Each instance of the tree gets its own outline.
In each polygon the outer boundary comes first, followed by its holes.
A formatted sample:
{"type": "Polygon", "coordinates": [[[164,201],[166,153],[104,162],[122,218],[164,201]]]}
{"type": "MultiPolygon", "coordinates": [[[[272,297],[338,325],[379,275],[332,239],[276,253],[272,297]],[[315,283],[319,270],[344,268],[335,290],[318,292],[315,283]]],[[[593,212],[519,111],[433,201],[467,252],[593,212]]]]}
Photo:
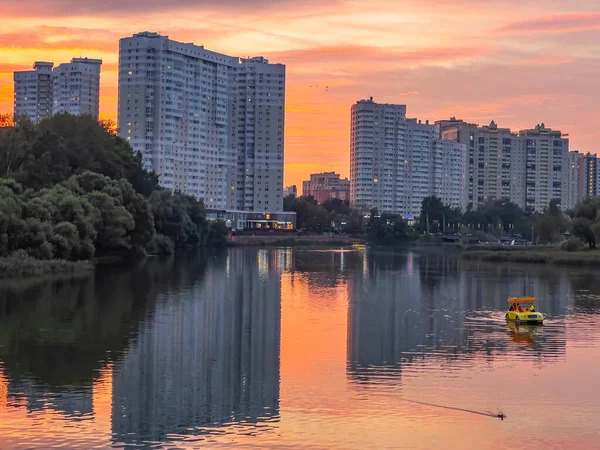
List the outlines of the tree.
{"type": "Polygon", "coordinates": [[[572,233],[587,243],[590,249],[596,249],[596,242],[600,237],[600,197],[587,197],[578,203],[575,209],[575,217],[573,220],[572,233]]]}
{"type": "Polygon", "coordinates": [[[322,205],[318,205],[313,196],[303,196],[296,198],[289,196],[284,199],[284,211],[296,211],[297,229],[306,229],[314,232],[318,232],[322,233],[329,225],[329,217],[326,210],[322,205]]]}
{"type": "Polygon", "coordinates": [[[17,118],[15,125],[0,135],[0,173],[15,179],[26,187],[37,189],[52,186],[68,179],[70,176],[88,171],[99,173],[114,179],[128,179],[138,192],[147,196],[158,187],[158,178],[155,173],[143,170],[141,154],[135,154],[127,141],[117,135],[114,128],[107,122],[99,122],[89,115],[75,116],[67,114],[57,114],[36,124],[24,117],[17,118]]]}
{"type": "Polygon", "coordinates": [[[9,113],[0,113],[0,128],[14,127],[14,118],[13,114],[9,113]]]}
{"type": "Polygon", "coordinates": [[[562,240],[562,235],[568,228],[568,222],[557,204],[557,201],[552,200],[549,205],[541,215],[534,215],[534,227],[537,238],[536,239],[537,243],[544,244],[556,242],[562,240]]]}
{"type": "Polygon", "coordinates": [[[587,243],[590,249],[596,249],[596,238],[591,228],[593,222],[585,217],[577,217],[573,222],[572,233],[587,243]]]}
{"type": "Polygon", "coordinates": [[[400,216],[388,214],[383,214],[378,217],[372,216],[369,226],[368,235],[369,242],[380,245],[395,245],[406,242],[408,239],[408,227],[404,221],[400,216]]]}

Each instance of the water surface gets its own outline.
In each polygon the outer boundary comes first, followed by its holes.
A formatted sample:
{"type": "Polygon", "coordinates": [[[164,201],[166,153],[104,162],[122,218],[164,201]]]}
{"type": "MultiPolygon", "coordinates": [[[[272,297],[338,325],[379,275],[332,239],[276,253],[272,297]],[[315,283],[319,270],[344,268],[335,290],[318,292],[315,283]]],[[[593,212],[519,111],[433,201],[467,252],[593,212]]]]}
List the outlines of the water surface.
{"type": "Polygon", "coordinates": [[[352,250],[232,249],[221,254],[180,256],[167,260],[148,260],[136,267],[118,267],[75,278],[0,282],[0,448],[278,448],[395,449],[464,448],[579,449],[600,448],[600,395],[596,384],[600,369],[600,279],[589,269],[467,262],[448,255],[383,252],[357,248],[352,250]],[[502,317],[508,296],[538,296],[538,308],[549,317],[544,327],[508,326],[502,317]],[[501,412],[508,416],[503,422],[494,416],[501,412]]]}

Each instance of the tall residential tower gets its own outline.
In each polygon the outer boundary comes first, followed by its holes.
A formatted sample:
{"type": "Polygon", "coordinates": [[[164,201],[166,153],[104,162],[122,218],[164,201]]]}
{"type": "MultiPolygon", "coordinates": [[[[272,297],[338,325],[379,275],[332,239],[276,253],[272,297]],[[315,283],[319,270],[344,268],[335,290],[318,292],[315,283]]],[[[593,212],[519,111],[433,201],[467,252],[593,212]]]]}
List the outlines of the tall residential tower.
{"type": "Polygon", "coordinates": [[[475,209],[491,199],[508,199],[528,212],[543,211],[553,199],[564,209],[571,207],[573,195],[569,195],[569,173],[568,139],[563,138],[561,131],[547,128],[542,124],[530,130],[522,130],[517,134],[506,128],[499,128],[494,121],[484,127],[454,119],[436,122],[442,139],[465,144],[468,150],[468,201],[475,209]]]}
{"type": "Polygon", "coordinates": [[[14,116],[28,116],[34,123],[52,116],[52,92],[53,88],[52,83],[52,62],[38,62],[34,63],[32,71],[20,71],[14,73],[14,116]]]}
{"type": "Polygon", "coordinates": [[[73,58],[70,63],[59,64],[53,71],[53,114],[64,113],[68,113],[74,115],[89,114],[95,117],[99,117],[99,99],[100,75],[102,60],[98,59],[78,58],[73,58]]]}
{"type": "Polygon", "coordinates": [[[362,100],[353,105],[351,113],[350,186],[350,198],[353,205],[365,211],[375,207],[381,212],[413,216],[420,215],[422,201],[425,197],[436,195],[448,206],[466,208],[466,182],[467,150],[465,145],[449,141],[441,141],[435,126],[413,119],[406,119],[406,105],[378,104],[371,99],[362,100]]]}
{"type": "Polygon", "coordinates": [[[283,204],[283,153],[285,86],[285,65],[271,64],[262,57],[242,59],[213,52],[190,43],[181,43],[152,32],[143,32],[121,40],[119,58],[119,93],[118,124],[121,135],[127,139],[135,150],[142,153],[145,168],[153,170],[159,175],[161,185],[168,189],[178,190],[202,199],[208,209],[259,211],[281,211],[283,204]]]}
{"type": "Polygon", "coordinates": [[[100,74],[102,59],[75,58],[69,63],[61,64],[53,69],[53,62],[36,62],[32,71],[14,72],[14,89],[15,95],[14,116],[28,116],[34,123],[50,117],[54,114],[65,113],[76,115],[88,114],[98,118],[99,112],[99,98],[100,74]]]}

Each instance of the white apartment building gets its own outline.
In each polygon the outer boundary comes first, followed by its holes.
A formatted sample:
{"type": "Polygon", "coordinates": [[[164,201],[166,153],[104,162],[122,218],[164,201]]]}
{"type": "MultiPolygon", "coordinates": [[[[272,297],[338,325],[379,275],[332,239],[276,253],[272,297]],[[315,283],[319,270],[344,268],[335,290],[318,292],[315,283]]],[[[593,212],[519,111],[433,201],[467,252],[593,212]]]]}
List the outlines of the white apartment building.
{"type": "Polygon", "coordinates": [[[522,149],[521,154],[525,153],[526,161],[526,179],[525,208],[526,212],[542,211],[547,208],[551,200],[556,200],[563,210],[568,204],[568,187],[569,143],[568,139],[562,137],[561,131],[546,128],[543,123],[533,129],[520,131],[519,136],[522,149]]]}
{"type": "Polygon", "coordinates": [[[441,138],[465,144],[468,149],[468,201],[475,209],[489,199],[507,199],[515,203],[528,212],[543,211],[554,198],[564,210],[570,204],[569,195],[569,173],[568,139],[563,139],[561,131],[546,129],[543,123],[530,130],[522,130],[517,134],[506,128],[499,128],[493,120],[488,126],[480,126],[453,119],[436,122],[441,138]]]}
{"type": "Polygon", "coordinates": [[[41,62],[39,61],[34,63],[32,71],[19,71],[14,73],[14,117],[27,116],[32,122],[36,122],[52,116],[52,62],[41,62]]]}
{"type": "Polygon", "coordinates": [[[585,196],[584,188],[586,183],[585,168],[585,162],[586,156],[578,151],[570,151],[568,155],[569,161],[567,175],[568,180],[567,189],[568,189],[566,203],[562,208],[569,209],[574,208],[579,201],[585,196]]]}
{"type": "Polygon", "coordinates": [[[99,103],[100,75],[102,60],[98,59],[78,58],[73,58],[70,63],[63,63],[53,69],[53,106],[52,110],[53,114],[64,113],[75,115],[89,114],[95,117],[99,117],[99,103]]]}
{"type": "Polygon", "coordinates": [[[438,134],[434,126],[414,119],[406,119],[406,105],[377,104],[372,99],[362,100],[352,106],[351,117],[351,145],[350,158],[351,172],[350,197],[352,204],[366,211],[372,208],[377,208],[379,212],[395,213],[405,216],[416,216],[420,215],[422,200],[426,197],[433,195],[439,196],[448,206],[466,208],[466,165],[467,151],[465,145],[454,142],[443,142],[438,139],[438,134]]]}
{"type": "Polygon", "coordinates": [[[499,128],[493,120],[488,126],[481,126],[464,122],[460,120],[452,119],[448,121],[436,121],[442,140],[450,140],[465,144],[468,150],[468,176],[467,180],[468,200],[475,208],[491,198],[510,198],[521,207],[525,209],[525,156],[520,151],[518,136],[506,128],[499,128]]]}
{"type": "Polygon", "coordinates": [[[281,211],[283,204],[283,180],[285,77],[285,65],[271,64],[262,57],[243,59],[220,54],[190,43],[181,43],[152,32],[143,32],[121,39],[119,57],[119,92],[118,125],[122,136],[128,140],[134,149],[142,153],[145,168],[157,172],[163,187],[184,192],[204,200],[206,207],[212,209],[258,211],[281,211]]]}
{"type": "Polygon", "coordinates": [[[99,103],[100,71],[102,59],[74,58],[71,62],[62,64],[54,68],[52,62],[36,62],[32,71],[14,72],[14,90],[15,94],[14,111],[15,116],[27,115],[34,123],[50,117],[54,114],[66,112],[73,115],[88,114],[98,117],[99,113],[99,103]]]}

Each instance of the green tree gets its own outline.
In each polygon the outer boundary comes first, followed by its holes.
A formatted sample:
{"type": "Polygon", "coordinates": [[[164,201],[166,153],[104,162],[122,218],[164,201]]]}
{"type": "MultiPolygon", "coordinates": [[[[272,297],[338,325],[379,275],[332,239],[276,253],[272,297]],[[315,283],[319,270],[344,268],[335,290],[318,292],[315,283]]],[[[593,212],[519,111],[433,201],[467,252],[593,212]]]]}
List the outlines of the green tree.
{"type": "Polygon", "coordinates": [[[379,245],[395,245],[403,243],[409,239],[408,232],[408,226],[400,216],[388,214],[383,214],[378,217],[372,216],[372,219],[369,224],[368,235],[369,242],[379,245]]]}
{"type": "Polygon", "coordinates": [[[567,220],[558,206],[557,201],[552,200],[549,205],[541,215],[534,215],[534,226],[536,238],[536,243],[545,244],[557,242],[562,239],[562,235],[568,228],[568,222],[567,220]]]}

